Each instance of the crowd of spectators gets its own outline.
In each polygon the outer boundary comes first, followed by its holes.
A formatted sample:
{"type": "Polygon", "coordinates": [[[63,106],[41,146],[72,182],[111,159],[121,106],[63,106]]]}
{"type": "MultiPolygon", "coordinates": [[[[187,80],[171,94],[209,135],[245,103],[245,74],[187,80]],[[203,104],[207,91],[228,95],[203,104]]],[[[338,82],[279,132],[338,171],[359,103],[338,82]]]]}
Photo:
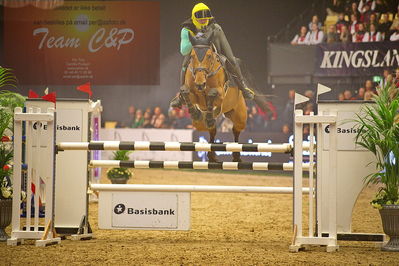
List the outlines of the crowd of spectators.
{"type": "Polygon", "coordinates": [[[365,81],[364,85],[355,91],[350,91],[352,90],[347,89],[342,92],[338,94],[338,100],[342,101],[355,100],[360,100],[369,101],[373,99],[373,95],[377,93],[377,88],[382,88],[388,84],[394,84],[399,89],[399,67],[393,71],[389,69],[384,69],[382,75],[380,82],[374,82],[369,79],[365,81]]]}
{"type": "Polygon", "coordinates": [[[143,109],[139,109],[132,105],[128,109],[128,116],[126,120],[122,122],[118,125],[119,127],[130,128],[152,128],[163,129],[167,128],[178,129],[187,129],[192,128],[192,124],[187,108],[177,109],[171,109],[165,114],[161,107],[157,106],[153,108],[149,107],[143,109]]]}
{"type": "Polygon", "coordinates": [[[396,2],[396,10],[389,1],[379,0],[331,0],[327,11],[327,15],[324,25],[319,21],[319,15],[314,15],[307,26],[302,26],[291,42],[292,45],[314,45],[322,43],[329,43],[370,42],[393,41],[399,41],[399,6],[396,2]]]}

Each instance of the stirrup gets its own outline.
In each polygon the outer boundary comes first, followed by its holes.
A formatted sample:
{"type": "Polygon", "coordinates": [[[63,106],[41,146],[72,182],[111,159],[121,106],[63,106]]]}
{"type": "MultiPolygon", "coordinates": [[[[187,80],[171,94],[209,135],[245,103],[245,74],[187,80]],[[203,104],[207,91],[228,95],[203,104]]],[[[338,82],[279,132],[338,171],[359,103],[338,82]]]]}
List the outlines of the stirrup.
{"type": "Polygon", "coordinates": [[[253,100],[255,95],[254,91],[253,91],[249,88],[244,88],[243,87],[242,92],[244,99],[251,100],[253,100]]]}

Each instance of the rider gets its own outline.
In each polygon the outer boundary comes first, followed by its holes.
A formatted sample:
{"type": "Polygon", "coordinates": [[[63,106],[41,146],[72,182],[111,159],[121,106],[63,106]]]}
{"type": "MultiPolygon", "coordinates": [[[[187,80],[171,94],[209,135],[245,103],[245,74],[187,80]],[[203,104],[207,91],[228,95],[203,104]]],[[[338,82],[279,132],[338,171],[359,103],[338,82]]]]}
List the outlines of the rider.
{"type": "MultiPolygon", "coordinates": [[[[228,60],[226,67],[233,75],[237,84],[245,99],[254,99],[254,92],[246,86],[241,70],[236,58],[234,56],[232,50],[220,25],[216,23],[214,18],[211,13],[210,9],[203,2],[195,5],[192,11],[192,17],[186,20],[182,25],[181,36],[180,51],[184,58],[181,71],[180,78],[181,85],[184,85],[185,81],[185,75],[189,62],[192,45],[189,39],[189,34],[195,36],[205,34],[209,36],[213,31],[212,43],[215,45],[217,52],[225,56],[228,60]]],[[[181,97],[176,96],[171,102],[171,107],[181,107],[182,103],[181,97]]]]}

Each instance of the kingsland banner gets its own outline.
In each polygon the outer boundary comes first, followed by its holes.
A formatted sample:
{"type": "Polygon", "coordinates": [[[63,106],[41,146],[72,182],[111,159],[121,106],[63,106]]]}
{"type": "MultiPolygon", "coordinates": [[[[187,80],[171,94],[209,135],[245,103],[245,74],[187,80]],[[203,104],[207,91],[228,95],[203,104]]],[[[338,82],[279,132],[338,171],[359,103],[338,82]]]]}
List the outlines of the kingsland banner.
{"type": "Polygon", "coordinates": [[[372,75],[381,74],[384,68],[393,69],[399,67],[399,47],[397,42],[380,42],[376,43],[361,43],[339,44],[325,44],[319,45],[316,49],[316,59],[315,76],[357,76],[361,75],[365,76],[372,75]]]}

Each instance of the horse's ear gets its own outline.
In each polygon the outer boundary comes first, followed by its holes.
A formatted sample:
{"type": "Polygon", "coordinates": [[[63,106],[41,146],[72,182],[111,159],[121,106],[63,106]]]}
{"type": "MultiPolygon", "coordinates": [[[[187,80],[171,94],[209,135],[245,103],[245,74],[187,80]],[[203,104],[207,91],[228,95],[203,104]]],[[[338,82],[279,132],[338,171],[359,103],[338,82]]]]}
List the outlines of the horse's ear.
{"type": "Polygon", "coordinates": [[[196,38],[191,35],[193,34],[189,33],[189,39],[193,47],[196,43],[196,38]]]}

